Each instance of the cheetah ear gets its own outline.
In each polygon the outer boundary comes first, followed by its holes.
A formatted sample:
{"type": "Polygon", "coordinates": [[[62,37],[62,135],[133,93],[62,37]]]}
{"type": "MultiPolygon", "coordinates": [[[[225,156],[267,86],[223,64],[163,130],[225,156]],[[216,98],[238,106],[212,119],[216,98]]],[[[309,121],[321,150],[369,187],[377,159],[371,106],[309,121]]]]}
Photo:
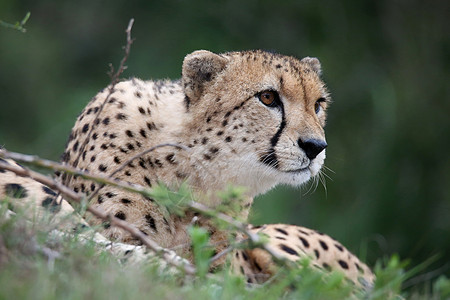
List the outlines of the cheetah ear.
{"type": "Polygon", "coordinates": [[[322,73],[320,61],[316,58],[312,57],[305,57],[300,61],[310,66],[314,72],[315,72],[320,76],[322,73]]]}
{"type": "Polygon", "coordinates": [[[223,70],[228,62],[228,59],[220,55],[204,50],[199,50],[187,55],[184,60],[182,70],[182,80],[185,93],[188,98],[186,101],[194,100],[199,98],[202,95],[204,87],[213,80],[216,75],[223,70]]]}

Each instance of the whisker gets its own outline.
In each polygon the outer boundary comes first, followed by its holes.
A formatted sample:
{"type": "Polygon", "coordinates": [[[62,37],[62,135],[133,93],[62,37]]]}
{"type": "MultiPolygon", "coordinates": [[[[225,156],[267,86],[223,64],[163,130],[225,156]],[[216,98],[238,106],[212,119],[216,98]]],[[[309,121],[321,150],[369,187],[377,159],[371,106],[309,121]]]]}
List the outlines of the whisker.
{"type": "Polygon", "coordinates": [[[323,167],[324,169],[333,173],[334,174],[335,174],[337,173],[330,168],[324,164],[323,167]]]}
{"type": "Polygon", "coordinates": [[[303,195],[304,196],[308,195],[311,191],[312,190],[316,180],[318,180],[314,177],[313,176],[312,181],[309,182],[309,186],[310,185],[308,189],[303,195]]]}
{"type": "Polygon", "coordinates": [[[319,179],[322,184],[323,185],[326,197],[327,197],[327,191],[326,180],[325,176],[327,176],[324,172],[320,171],[318,175],[319,175],[319,179]]]}

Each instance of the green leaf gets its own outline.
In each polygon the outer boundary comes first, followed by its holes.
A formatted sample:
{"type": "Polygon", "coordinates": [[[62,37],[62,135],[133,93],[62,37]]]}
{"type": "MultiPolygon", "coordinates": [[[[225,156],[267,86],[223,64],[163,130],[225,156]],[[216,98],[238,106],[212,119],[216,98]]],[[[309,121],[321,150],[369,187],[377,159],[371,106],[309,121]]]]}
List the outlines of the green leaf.
{"type": "Polygon", "coordinates": [[[209,270],[209,262],[214,252],[214,251],[209,242],[209,235],[206,229],[194,226],[193,226],[188,229],[190,235],[194,254],[194,259],[198,274],[201,277],[205,277],[209,270]]]}

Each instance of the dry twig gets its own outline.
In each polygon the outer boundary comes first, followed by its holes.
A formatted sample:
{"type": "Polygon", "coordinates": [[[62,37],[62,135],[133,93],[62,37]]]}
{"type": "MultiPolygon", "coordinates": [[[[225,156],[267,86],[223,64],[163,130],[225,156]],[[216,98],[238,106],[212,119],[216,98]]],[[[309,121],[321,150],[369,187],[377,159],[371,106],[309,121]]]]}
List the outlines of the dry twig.
{"type": "MultiPolygon", "coordinates": [[[[98,119],[103,110],[105,105],[109,100],[112,94],[114,93],[116,84],[117,84],[121,75],[127,67],[126,68],[125,64],[128,59],[132,43],[135,40],[131,38],[131,30],[134,23],[133,17],[129,22],[128,26],[126,30],[127,38],[127,42],[125,46],[124,45],[125,52],[124,56],[121,61],[117,72],[114,72],[114,69],[111,63],[109,64],[110,70],[108,73],[111,79],[111,82],[108,88],[108,93],[106,97],[100,106],[98,111],[96,114],[96,119],[98,119]]],[[[80,147],[79,153],[75,159],[74,164],[77,165],[79,160],[87,145],[95,128],[96,128],[94,123],[90,128],[89,132],[87,134],[86,138],[80,147]]],[[[71,177],[69,176],[64,183],[67,184],[70,182],[71,177]]]]}
{"type": "MultiPolygon", "coordinates": [[[[196,273],[195,267],[191,264],[181,259],[174,258],[173,252],[162,247],[142,233],[142,232],[129,223],[88,205],[85,209],[95,216],[105,221],[109,221],[112,226],[116,226],[123,229],[142,241],[142,243],[155,253],[160,256],[171,265],[181,269],[188,274],[193,275],[196,273]]],[[[55,190],[59,191],[63,195],[65,199],[69,199],[78,203],[82,203],[84,199],[84,195],[76,193],[72,190],[64,185],[51,178],[28,169],[0,162],[0,169],[8,170],[13,172],[17,175],[23,177],[28,177],[55,190]]],[[[15,154],[8,156],[5,150],[0,150],[0,156],[5,158],[20,157],[20,155],[15,154]]],[[[35,160],[32,156],[30,160],[35,160]]],[[[29,161],[29,156],[26,161],[29,161]]]]}
{"type": "MultiPolygon", "coordinates": [[[[77,169],[35,156],[26,155],[7,151],[3,149],[0,150],[0,157],[9,158],[53,170],[67,173],[69,175],[64,183],[68,184],[72,176],[79,176],[85,179],[91,180],[101,184],[97,192],[105,185],[110,185],[121,188],[128,191],[148,195],[149,190],[142,186],[134,184],[129,184],[112,178],[111,176],[122,170],[128,163],[135,159],[160,147],[167,146],[176,147],[186,151],[186,147],[175,144],[161,144],[146,150],[133,157],[112,173],[109,177],[100,175],[92,175],[77,169]]],[[[160,256],[171,265],[180,268],[188,274],[192,275],[196,273],[196,268],[191,264],[181,259],[175,259],[172,251],[164,248],[159,245],[132,225],[111,215],[87,205],[87,211],[99,218],[109,222],[113,225],[123,229],[142,241],[143,244],[160,256]]],[[[236,220],[227,215],[216,211],[200,203],[192,201],[186,205],[186,208],[197,212],[209,217],[222,221],[232,228],[249,237],[239,243],[248,241],[251,245],[263,248],[273,257],[276,262],[281,262],[286,263],[286,260],[275,252],[270,246],[263,243],[260,236],[250,231],[247,225],[236,220]]],[[[66,200],[73,201],[80,203],[86,200],[85,195],[76,193],[65,185],[51,178],[31,170],[0,162],[0,168],[11,171],[19,176],[31,178],[57,191],[63,195],[66,200]]],[[[96,116],[98,118],[112,95],[121,75],[126,68],[125,64],[128,58],[133,40],[131,37],[131,30],[135,19],[131,19],[126,30],[127,38],[127,42],[124,47],[125,53],[116,73],[111,63],[108,74],[111,79],[106,98],[100,106],[96,116]]],[[[82,153],[88,142],[95,126],[91,126],[86,138],[80,148],[79,154],[75,160],[76,165],[82,153]]],[[[226,249],[211,259],[213,261],[219,258],[235,248],[231,246],[226,249]]],[[[87,200],[91,199],[95,194],[90,196],[87,200]]]]}
{"type": "MultiPolygon", "coordinates": [[[[55,171],[61,171],[103,184],[111,185],[128,191],[145,195],[149,195],[149,189],[137,184],[131,184],[105,176],[99,175],[93,175],[88,173],[53,161],[42,159],[36,156],[27,155],[18,153],[11,152],[4,150],[0,150],[0,157],[10,158],[16,160],[32,164],[36,166],[54,170],[55,171]]],[[[223,222],[232,228],[246,235],[251,245],[258,247],[260,247],[268,252],[274,259],[278,263],[286,264],[287,262],[285,258],[280,255],[269,245],[264,243],[260,236],[250,231],[247,225],[225,214],[216,211],[203,204],[193,201],[186,204],[186,208],[212,218],[214,218],[223,222]]],[[[51,187],[65,195],[63,191],[59,189],[59,185],[72,193],[68,198],[71,199],[74,195],[73,191],[46,176],[40,175],[45,177],[45,182],[40,181],[41,178],[32,178],[46,185],[49,179],[53,185],[48,185],[51,187]]],[[[128,223],[116,218],[114,218],[123,223],[128,223]]],[[[24,176],[19,174],[17,175],[24,176]]]]}
{"type": "MultiPolygon", "coordinates": [[[[187,151],[189,151],[190,150],[186,147],[181,145],[170,143],[167,143],[163,144],[159,144],[143,151],[134,156],[125,162],[118,168],[110,174],[107,178],[111,178],[114,175],[121,171],[133,161],[138,158],[161,147],[173,147],[187,151]]],[[[102,183],[97,190],[96,190],[91,194],[89,196],[87,200],[89,204],[90,200],[94,198],[105,185],[105,183],[102,183]]]]}

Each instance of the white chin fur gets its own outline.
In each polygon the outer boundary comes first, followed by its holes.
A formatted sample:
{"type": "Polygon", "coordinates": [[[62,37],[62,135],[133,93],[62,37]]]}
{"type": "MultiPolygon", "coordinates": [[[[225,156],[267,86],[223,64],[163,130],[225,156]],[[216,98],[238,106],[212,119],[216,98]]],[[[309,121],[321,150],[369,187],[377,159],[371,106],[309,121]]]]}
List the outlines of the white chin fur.
{"type": "Polygon", "coordinates": [[[318,174],[325,160],[325,151],[322,151],[311,163],[308,168],[303,171],[297,172],[283,172],[262,164],[254,157],[250,154],[242,158],[247,162],[245,169],[241,169],[239,174],[237,175],[238,181],[240,185],[248,187],[249,189],[250,196],[255,196],[264,193],[279,184],[285,184],[293,186],[299,186],[307,182],[312,177],[318,174]],[[248,166],[248,162],[252,161],[254,158],[253,168],[248,166]]]}
{"type": "Polygon", "coordinates": [[[275,184],[285,184],[295,186],[299,186],[305,183],[318,174],[323,165],[326,155],[325,151],[322,151],[310,164],[308,168],[303,171],[299,172],[279,172],[278,170],[277,183],[275,184]]]}

